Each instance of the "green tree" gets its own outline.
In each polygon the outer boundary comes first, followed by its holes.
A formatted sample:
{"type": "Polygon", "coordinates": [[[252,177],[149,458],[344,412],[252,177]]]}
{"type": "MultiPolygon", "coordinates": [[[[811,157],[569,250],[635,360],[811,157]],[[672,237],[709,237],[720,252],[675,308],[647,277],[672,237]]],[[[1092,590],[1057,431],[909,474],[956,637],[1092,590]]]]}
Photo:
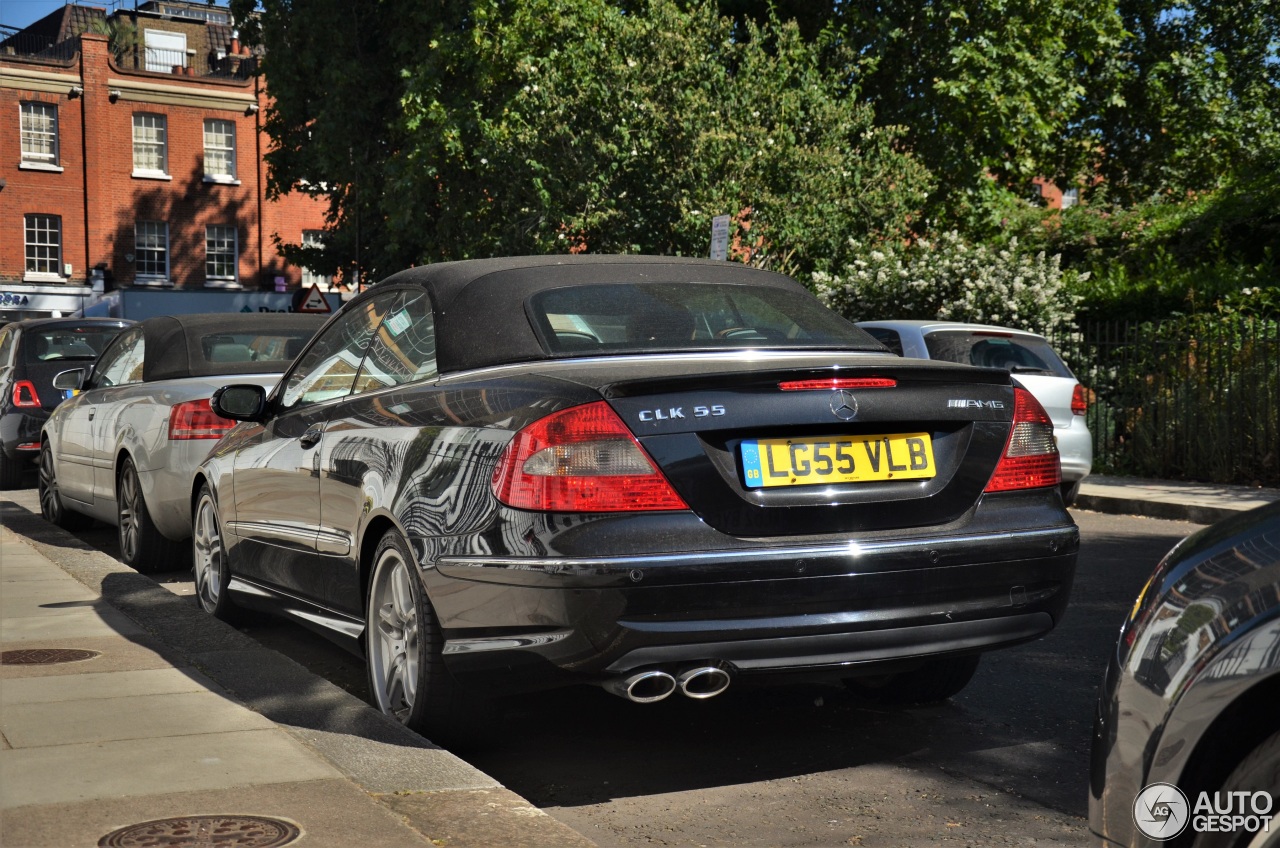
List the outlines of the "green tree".
{"type": "Polygon", "coordinates": [[[366,278],[392,272],[402,266],[387,264],[379,246],[387,241],[382,206],[384,165],[404,144],[396,133],[402,125],[400,101],[404,87],[401,71],[418,51],[399,30],[401,20],[414,4],[401,0],[374,2],[370,0],[232,0],[231,7],[243,41],[267,45],[268,51],[261,64],[272,105],[264,114],[264,129],[271,142],[265,156],[268,166],[268,189],[273,196],[296,191],[329,199],[329,232],[324,249],[304,249],[299,245],[284,245],[288,260],[318,268],[342,268],[350,280],[358,267],[366,278]]]}
{"type": "Polygon", "coordinates": [[[267,121],[275,146],[268,156],[280,182],[302,176],[333,185],[359,185],[335,196],[335,226],[349,233],[355,209],[361,210],[366,263],[388,270],[413,263],[493,255],[591,250],[706,255],[712,215],[735,215],[742,258],[802,272],[839,262],[851,236],[877,240],[905,233],[929,186],[927,171],[902,150],[898,128],[878,127],[847,86],[851,59],[834,63],[840,44],[806,42],[794,25],[747,24],[745,39],[708,3],[685,10],[670,0],[651,0],[623,9],[607,0],[543,0],[514,4],[493,0],[428,4],[387,2],[363,20],[380,27],[379,56],[362,53],[359,60],[379,64],[356,82],[346,79],[353,56],[325,45],[327,68],[298,68],[277,79],[278,48],[308,43],[297,31],[319,35],[313,15],[301,14],[302,0],[272,0],[263,12],[268,84],[284,115],[267,121]],[[350,98],[373,86],[372,104],[354,105],[337,137],[319,130],[350,98]],[[345,158],[353,136],[374,167],[357,171],[345,158]],[[332,107],[316,101],[328,88],[320,73],[340,88],[332,107]]]}
{"type": "Polygon", "coordinates": [[[1107,73],[1102,73],[1090,103],[1089,133],[1096,139],[1097,165],[1113,198],[1126,203],[1159,195],[1176,198],[1188,192],[1215,188],[1233,176],[1253,169],[1280,150],[1280,5],[1249,0],[1117,0],[1127,34],[1107,73]]]}
{"type": "MultiPolygon", "coordinates": [[[[1090,111],[1110,102],[1114,92],[1097,90],[1099,79],[1118,79],[1110,64],[1124,34],[1113,5],[1087,0],[1041,0],[1037,2],[950,0],[926,3],[908,0],[874,3],[806,3],[785,0],[776,8],[779,16],[794,17],[813,39],[835,30],[858,61],[854,77],[862,97],[874,107],[879,124],[904,126],[909,147],[939,180],[929,207],[933,222],[983,232],[998,226],[1007,206],[1027,195],[1032,177],[1047,176],[1069,184],[1088,174],[1096,158],[1096,137],[1083,131],[1090,111]]],[[[721,0],[722,6],[758,19],[769,14],[767,0],[721,0]]]]}

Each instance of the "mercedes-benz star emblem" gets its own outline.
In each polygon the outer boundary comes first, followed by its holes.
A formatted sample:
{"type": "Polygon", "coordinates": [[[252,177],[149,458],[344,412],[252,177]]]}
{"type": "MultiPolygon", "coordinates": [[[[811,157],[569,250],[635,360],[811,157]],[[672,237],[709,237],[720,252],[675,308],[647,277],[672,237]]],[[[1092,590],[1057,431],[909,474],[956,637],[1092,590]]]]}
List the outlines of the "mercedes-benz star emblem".
{"type": "Polygon", "coordinates": [[[850,421],[857,415],[858,405],[856,398],[849,392],[844,390],[833,391],[830,401],[831,411],[839,418],[846,421],[850,421]]]}

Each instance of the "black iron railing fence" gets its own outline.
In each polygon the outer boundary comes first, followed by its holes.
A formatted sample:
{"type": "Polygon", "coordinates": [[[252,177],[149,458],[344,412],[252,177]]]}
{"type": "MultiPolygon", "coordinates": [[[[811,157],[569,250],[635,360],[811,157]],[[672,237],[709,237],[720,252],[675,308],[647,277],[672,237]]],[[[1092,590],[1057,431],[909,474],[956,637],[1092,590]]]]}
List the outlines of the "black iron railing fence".
{"type": "Polygon", "coordinates": [[[61,63],[67,62],[74,58],[78,51],[78,39],[57,42],[47,37],[18,32],[9,36],[0,30],[0,58],[18,58],[61,63]]]}
{"type": "Polygon", "coordinates": [[[1224,483],[1280,485],[1280,320],[1236,315],[1186,316],[1158,322],[1084,322],[1074,336],[1054,341],[1092,397],[1087,419],[1093,436],[1095,472],[1224,483]]]}

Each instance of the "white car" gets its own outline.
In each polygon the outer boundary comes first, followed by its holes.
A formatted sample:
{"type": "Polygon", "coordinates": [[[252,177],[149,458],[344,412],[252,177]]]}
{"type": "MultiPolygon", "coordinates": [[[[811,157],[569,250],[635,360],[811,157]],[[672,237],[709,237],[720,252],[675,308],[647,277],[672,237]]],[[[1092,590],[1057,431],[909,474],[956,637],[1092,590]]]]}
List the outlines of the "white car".
{"type": "Polygon", "coordinates": [[[1088,405],[1087,392],[1043,336],[1023,330],[979,324],[917,320],[857,321],[859,326],[900,356],[1008,369],[1015,381],[1032,393],[1051,417],[1061,459],[1063,500],[1068,506],[1074,501],[1081,483],[1090,473],[1093,453],[1092,440],[1085,418],[1088,405]]]}
{"type": "Polygon", "coordinates": [[[40,442],[38,489],[42,515],[56,525],[71,528],[95,519],[118,526],[121,561],[143,572],[181,567],[190,557],[191,516],[190,487],[191,476],[215,442],[236,423],[212,413],[208,400],[218,388],[229,383],[255,383],[269,389],[323,323],[325,315],[269,313],[230,313],[168,316],[145,319],[120,333],[103,351],[90,372],[83,367],[63,371],[54,378],[55,387],[77,394],[59,405],[43,427],[40,442]]]}

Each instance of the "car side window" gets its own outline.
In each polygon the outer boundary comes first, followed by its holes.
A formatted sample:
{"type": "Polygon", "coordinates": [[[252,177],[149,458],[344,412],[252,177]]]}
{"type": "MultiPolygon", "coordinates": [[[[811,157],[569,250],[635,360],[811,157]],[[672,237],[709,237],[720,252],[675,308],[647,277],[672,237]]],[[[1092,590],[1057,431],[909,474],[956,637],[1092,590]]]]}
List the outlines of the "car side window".
{"type": "Polygon", "coordinates": [[[424,293],[408,294],[405,302],[397,305],[386,317],[377,330],[363,363],[355,385],[355,394],[432,378],[437,375],[434,321],[429,297],[424,293]]]}
{"type": "Polygon", "coordinates": [[[402,291],[393,291],[371,298],[345,310],[334,323],[326,328],[286,376],[280,398],[281,408],[285,411],[347,395],[353,390],[367,345],[388,311],[402,296],[402,291]]]}
{"type": "Polygon", "coordinates": [[[14,345],[14,333],[9,331],[0,331],[0,369],[9,365],[14,345]]]}
{"type": "Polygon", "coordinates": [[[88,388],[101,388],[141,382],[143,378],[145,343],[143,332],[140,327],[123,333],[103,352],[92,373],[88,388]]]}
{"type": "Polygon", "coordinates": [[[863,327],[863,329],[887,347],[895,354],[899,356],[903,356],[903,346],[899,333],[892,329],[876,327],[863,327]]]}

